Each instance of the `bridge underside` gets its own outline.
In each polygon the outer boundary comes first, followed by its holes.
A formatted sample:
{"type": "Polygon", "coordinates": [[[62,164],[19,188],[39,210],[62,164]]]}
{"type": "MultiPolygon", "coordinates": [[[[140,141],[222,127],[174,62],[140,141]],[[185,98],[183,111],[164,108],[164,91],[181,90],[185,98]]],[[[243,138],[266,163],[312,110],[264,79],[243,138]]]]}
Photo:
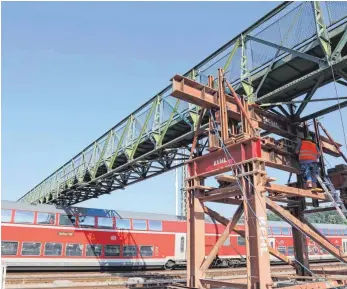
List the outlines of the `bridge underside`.
{"type": "MultiPolygon", "coordinates": [[[[280,5],[257,22],[189,71],[184,76],[203,84],[207,84],[207,76],[211,75],[216,81],[217,77],[217,68],[224,68],[226,77],[239,95],[244,95],[248,101],[263,105],[262,109],[299,123],[311,119],[327,112],[337,110],[338,106],[327,107],[324,112],[318,112],[313,115],[301,116],[308,102],[284,104],[279,103],[305,97],[306,101],[314,100],[314,95],[317,89],[336,80],[341,85],[347,85],[347,48],[346,44],[347,4],[339,4],[338,9],[330,3],[323,7],[317,2],[292,3],[286,2],[280,5]],[[323,20],[324,8],[331,12],[329,22],[323,20]],[[273,37],[274,27],[278,27],[280,37],[273,37]]],[[[101,137],[22,197],[18,201],[34,203],[50,203],[71,205],[100,196],[163,173],[183,164],[188,159],[199,120],[200,107],[172,97],[172,86],[170,85],[101,137]]],[[[207,132],[208,116],[201,118],[202,127],[197,133],[197,143],[198,153],[203,152],[208,146],[207,132]]],[[[347,101],[340,101],[340,108],[347,106],[347,101]]],[[[262,135],[268,134],[268,130],[262,129],[262,135]]],[[[335,97],[333,93],[325,97],[335,97]]]]}

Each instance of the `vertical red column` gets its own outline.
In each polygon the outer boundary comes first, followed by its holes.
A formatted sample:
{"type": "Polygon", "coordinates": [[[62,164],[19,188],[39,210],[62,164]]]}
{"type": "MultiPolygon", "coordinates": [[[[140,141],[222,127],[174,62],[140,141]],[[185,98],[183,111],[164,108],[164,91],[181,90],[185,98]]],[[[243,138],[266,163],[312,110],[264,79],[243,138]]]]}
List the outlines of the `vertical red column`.
{"type": "MultiPolygon", "coordinates": [[[[201,190],[196,187],[204,183],[203,179],[197,178],[188,181],[187,194],[187,287],[193,287],[202,288],[199,278],[204,278],[204,276],[200,276],[200,267],[205,257],[205,223],[204,216],[203,203],[197,198],[201,194],[201,190]]],[[[194,163],[189,164],[190,169],[189,172],[192,172],[194,163]]]]}
{"type": "MultiPolygon", "coordinates": [[[[263,177],[258,172],[250,176],[249,180],[251,180],[253,185],[248,181],[244,177],[243,181],[244,199],[245,234],[246,238],[247,260],[247,277],[248,275],[247,286],[248,289],[269,289],[272,285],[270,266],[270,256],[268,248],[267,223],[266,203],[262,190],[263,177]]],[[[255,162],[248,164],[244,171],[247,172],[256,171],[260,171],[262,162],[256,160],[255,162]]]]}

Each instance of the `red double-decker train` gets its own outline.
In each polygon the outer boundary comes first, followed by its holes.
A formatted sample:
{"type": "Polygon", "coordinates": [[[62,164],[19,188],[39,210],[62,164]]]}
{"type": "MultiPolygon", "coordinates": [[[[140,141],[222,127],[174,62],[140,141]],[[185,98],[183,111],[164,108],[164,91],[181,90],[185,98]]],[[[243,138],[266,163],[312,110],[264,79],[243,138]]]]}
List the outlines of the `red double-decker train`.
{"type": "MultiPolygon", "coordinates": [[[[176,216],[159,214],[93,209],[74,207],[61,208],[51,205],[32,205],[2,200],[1,221],[2,236],[1,245],[2,262],[6,263],[8,269],[24,270],[33,269],[39,269],[54,270],[67,267],[80,269],[126,267],[162,267],[169,269],[185,264],[186,256],[186,223],[185,218],[176,216]]],[[[219,258],[219,263],[228,266],[235,266],[241,263],[246,253],[245,243],[244,239],[233,232],[220,249],[218,254],[219,258]]],[[[290,256],[294,255],[291,227],[283,222],[270,222],[268,231],[270,244],[284,254],[290,256]]],[[[347,253],[347,225],[316,224],[317,228],[328,237],[332,244],[347,253]]],[[[206,220],[206,254],[208,254],[224,229],[224,226],[206,220]]],[[[332,259],[333,257],[312,241],[307,241],[311,259],[320,260],[332,259]]]]}

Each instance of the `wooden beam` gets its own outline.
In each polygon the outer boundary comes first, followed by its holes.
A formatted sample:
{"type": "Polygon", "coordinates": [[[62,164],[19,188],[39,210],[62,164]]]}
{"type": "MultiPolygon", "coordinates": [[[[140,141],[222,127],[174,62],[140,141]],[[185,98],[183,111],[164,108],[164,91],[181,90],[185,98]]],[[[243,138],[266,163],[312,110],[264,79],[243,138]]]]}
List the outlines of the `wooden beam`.
{"type": "Polygon", "coordinates": [[[281,193],[292,196],[305,197],[315,199],[328,200],[328,197],[324,195],[326,194],[315,192],[313,192],[309,190],[299,189],[300,188],[289,187],[284,185],[272,184],[267,184],[266,186],[265,184],[265,189],[270,192],[281,193]]]}
{"type": "Polygon", "coordinates": [[[281,289],[316,289],[335,288],[339,288],[344,286],[347,284],[347,280],[338,280],[340,281],[334,280],[331,280],[327,281],[318,282],[306,283],[297,285],[293,285],[286,287],[281,287],[281,289]]]}
{"type": "Polygon", "coordinates": [[[225,229],[210,252],[210,253],[204,261],[201,267],[200,266],[200,271],[201,275],[205,274],[206,270],[207,270],[218,253],[219,249],[230,235],[237,223],[243,213],[243,204],[241,204],[237,209],[234,214],[232,218],[228,223],[225,228],[225,229]]]}
{"type": "Polygon", "coordinates": [[[245,278],[242,279],[230,280],[206,279],[200,279],[201,284],[205,286],[209,286],[208,288],[217,288],[223,287],[239,289],[246,289],[247,287],[247,279],[245,278]]]}
{"type": "MultiPolygon", "coordinates": [[[[204,212],[210,216],[213,219],[225,226],[228,224],[229,220],[213,210],[205,206],[204,207],[204,212]]],[[[243,228],[237,225],[235,225],[233,231],[243,237],[245,237],[245,232],[243,228]]]]}
{"type": "Polygon", "coordinates": [[[205,190],[211,191],[210,190],[218,189],[215,187],[200,185],[196,185],[188,188],[192,190],[194,189],[205,190]]]}
{"type": "Polygon", "coordinates": [[[237,191],[233,192],[220,194],[216,194],[205,196],[199,197],[200,200],[204,202],[214,201],[222,199],[225,199],[229,197],[234,197],[240,195],[242,195],[242,192],[240,191],[237,191]]]}
{"type": "Polygon", "coordinates": [[[237,179],[239,179],[235,176],[229,175],[219,175],[214,178],[218,181],[225,182],[227,182],[234,185],[235,184],[237,184],[237,179]]]}
{"type": "Polygon", "coordinates": [[[229,198],[225,198],[227,199],[222,199],[210,201],[213,202],[227,204],[235,205],[239,205],[244,202],[241,200],[229,198]]]}
{"type": "Polygon", "coordinates": [[[238,185],[234,186],[231,186],[220,188],[215,189],[208,192],[207,193],[208,197],[209,196],[217,194],[229,193],[237,191],[240,189],[238,185]]]}
{"type": "Polygon", "coordinates": [[[310,238],[326,250],[337,258],[347,263],[347,256],[346,256],[338,249],[328,241],[320,235],[318,234],[306,224],[302,222],[288,212],[276,203],[268,198],[266,198],[266,202],[270,209],[272,211],[281,217],[285,220],[289,221],[292,225],[293,224],[302,231],[310,238]]]}
{"type": "Polygon", "coordinates": [[[276,257],[282,261],[286,262],[287,264],[295,266],[293,265],[295,265],[292,260],[283,254],[281,253],[277,250],[270,246],[268,246],[268,247],[270,254],[276,257]]]}
{"type": "MultiPolygon", "coordinates": [[[[229,220],[211,209],[205,206],[204,207],[204,212],[210,216],[213,219],[217,221],[222,224],[222,225],[227,226],[229,222],[229,220]]],[[[269,251],[272,255],[289,264],[290,265],[294,265],[290,259],[275,249],[270,246],[268,246],[269,251]]],[[[244,229],[239,226],[236,225],[233,230],[234,232],[243,237],[245,237],[245,233],[244,229]]]]}

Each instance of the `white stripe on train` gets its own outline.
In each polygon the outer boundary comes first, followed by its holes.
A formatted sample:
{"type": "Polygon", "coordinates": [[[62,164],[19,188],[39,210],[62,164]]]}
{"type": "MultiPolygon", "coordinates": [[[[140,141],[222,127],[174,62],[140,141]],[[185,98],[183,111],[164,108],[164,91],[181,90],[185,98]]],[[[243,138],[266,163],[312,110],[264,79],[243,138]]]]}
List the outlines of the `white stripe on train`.
{"type": "MultiPolygon", "coordinates": [[[[58,226],[36,225],[27,224],[1,223],[1,226],[14,227],[38,228],[46,229],[61,230],[82,231],[90,231],[107,232],[111,233],[112,232],[123,233],[121,232],[134,233],[159,234],[172,235],[176,234],[177,233],[187,233],[185,232],[173,232],[153,231],[141,230],[119,229],[108,229],[86,228],[72,227],[58,226]]],[[[206,233],[205,235],[212,236],[216,236],[216,235],[220,236],[221,234],[210,233],[206,233]]],[[[293,236],[291,235],[270,235],[270,236],[291,237],[293,236]]],[[[238,234],[229,234],[232,236],[238,236],[238,234]]],[[[328,236],[331,237],[335,237],[333,236],[328,236]]]]}

